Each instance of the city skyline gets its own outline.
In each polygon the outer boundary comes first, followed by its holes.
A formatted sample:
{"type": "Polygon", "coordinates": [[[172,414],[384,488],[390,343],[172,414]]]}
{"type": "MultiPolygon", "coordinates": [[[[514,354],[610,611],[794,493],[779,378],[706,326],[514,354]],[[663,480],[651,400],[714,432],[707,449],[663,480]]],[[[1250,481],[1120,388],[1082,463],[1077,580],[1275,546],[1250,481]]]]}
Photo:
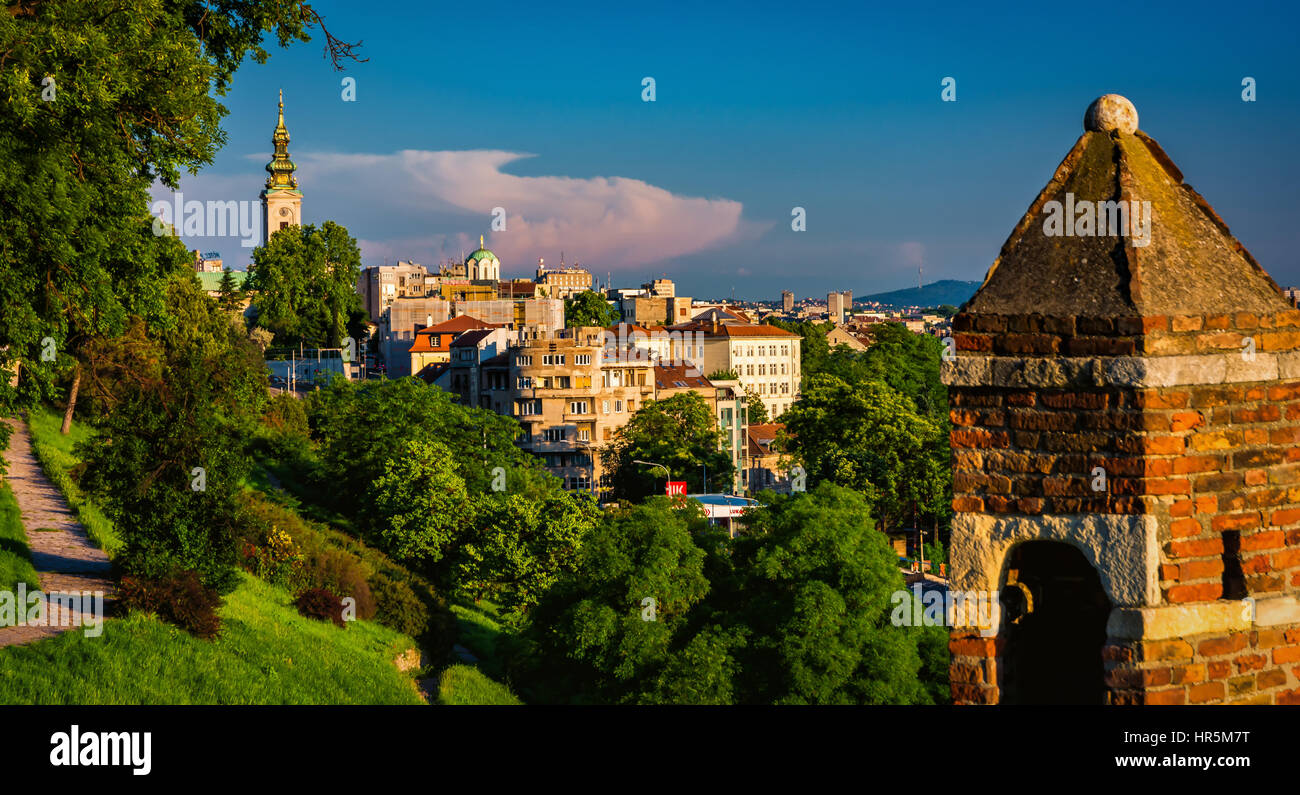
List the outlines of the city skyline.
{"type": "MultiPolygon", "coordinates": [[[[283,89],[307,223],[340,222],[360,241],[365,266],[411,260],[431,267],[473,249],[481,233],[503,262],[503,276],[528,276],[541,258],[580,264],[622,286],[666,275],[691,294],[778,301],[783,288],[803,298],[842,289],[863,295],[916,285],[919,266],[927,283],[941,279],[980,280],[1035,192],[1083,130],[1078,110],[1103,92],[1124,94],[1139,107],[1143,129],[1156,136],[1280,284],[1300,282],[1290,184],[1299,175],[1286,133],[1295,127],[1300,90],[1283,32],[1294,24],[1294,12],[1280,10],[1272,21],[1258,13],[1202,25],[1208,6],[1191,6],[1172,19],[1159,8],[1131,12],[1129,29],[1159,26],[1166,37],[1141,41],[1142,59],[1127,55],[1136,42],[1120,34],[1098,39],[1094,30],[1037,8],[998,28],[971,11],[943,6],[937,20],[910,10],[891,16],[887,29],[835,21],[867,11],[756,9],[744,14],[689,11],[679,25],[605,9],[567,13],[508,5],[488,22],[469,9],[438,9],[435,28],[447,32],[448,52],[418,44],[424,9],[397,7],[402,26],[324,4],[338,36],[362,42],[363,62],[336,74],[313,47],[274,52],[266,65],[248,64],[226,98],[229,141],[210,167],[180,185],[187,198],[236,200],[254,197],[265,176],[277,91],[283,89]],[[1057,51],[1080,53],[1078,67],[1055,68],[1057,51]],[[807,210],[806,232],[790,230],[794,207],[807,210]],[[655,77],[656,101],[642,102],[642,77],[655,77]],[[506,208],[507,231],[491,231],[494,207],[506,208]],[[1255,78],[1256,102],[1242,102],[1243,78],[1255,78]],[[941,101],[945,77],[955,78],[956,102],[941,101]],[[355,102],[342,101],[346,77],[355,78],[355,102]],[[479,46],[456,44],[458,31],[479,46]],[[544,39],[559,26],[564,38],[544,39]]],[[[221,251],[228,264],[243,269],[251,253],[236,238],[186,239],[190,248],[221,251]]]]}

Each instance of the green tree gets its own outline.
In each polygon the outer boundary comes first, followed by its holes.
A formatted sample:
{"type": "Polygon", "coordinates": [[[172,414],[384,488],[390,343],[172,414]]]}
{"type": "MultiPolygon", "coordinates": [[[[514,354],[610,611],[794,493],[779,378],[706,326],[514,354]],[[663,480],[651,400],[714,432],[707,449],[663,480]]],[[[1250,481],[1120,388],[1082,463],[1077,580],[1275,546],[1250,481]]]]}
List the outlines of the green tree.
{"type": "Polygon", "coordinates": [[[588,326],[606,327],[616,324],[620,318],[620,313],[600,293],[590,290],[586,290],[565,300],[565,325],[570,328],[588,326]]]}
{"type": "Polygon", "coordinates": [[[677,508],[665,497],[654,497],[639,505],[620,508],[605,515],[584,544],[576,571],[562,580],[542,598],[510,656],[513,678],[523,683],[531,702],[623,703],[639,701],[644,691],[655,687],[676,643],[686,643],[687,615],[703,599],[710,586],[703,573],[705,553],[691,538],[702,521],[698,508],[677,508]]]}
{"type": "Polygon", "coordinates": [[[383,475],[389,459],[409,441],[436,440],[455,453],[455,473],[464,480],[469,494],[491,493],[497,467],[504,471],[509,493],[525,493],[544,488],[556,479],[544,473],[535,459],[514,445],[520,428],[514,420],[485,409],[462,406],[450,394],[410,377],[401,379],[353,382],[337,377],[328,386],[308,395],[308,418],[321,462],[321,488],[328,491],[335,507],[347,515],[360,516],[370,509],[367,497],[370,485],[383,475]]]}
{"type": "Polygon", "coordinates": [[[775,497],[770,505],[749,515],[749,533],[736,544],[732,558],[736,577],[723,580],[709,598],[720,610],[712,619],[747,631],[748,643],[734,651],[742,676],[737,682],[737,700],[747,703],[850,704],[925,703],[931,699],[917,678],[922,665],[918,651],[919,631],[890,624],[891,595],[904,589],[902,578],[885,535],[874,529],[864,497],[850,490],[825,482],[809,493],[775,497]]]}
{"type": "Polygon", "coordinates": [[[750,425],[766,423],[769,419],[766,404],[760,396],[747,390],[746,393],[747,420],[750,425]]]}
{"type": "Polygon", "coordinates": [[[458,550],[455,577],[459,592],[475,599],[490,598],[506,610],[523,611],[532,608],[561,577],[575,571],[584,541],[600,517],[598,505],[586,496],[553,488],[534,496],[518,494],[494,494],[480,499],[477,522],[458,550]]]}
{"type": "Polygon", "coordinates": [[[359,248],[345,228],[328,220],[318,229],[314,225],[290,226],[275,232],[266,244],[253,251],[254,266],[244,286],[253,294],[257,325],[274,332],[276,344],[285,345],[303,344],[314,347],[339,347],[345,337],[362,338],[365,314],[356,287],[361,265],[359,248]]]}
{"type": "Polygon", "coordinates": [[[708,380],[712,381],[719,380],[738,380],[739,378],[738,374],[733,370],[720,370],[715,371],[707,376],[708,380]]]}
{"type": "Polygon", "coordinates": [[[616,431],[614,441],[601,452],[604,464],[612,470],[614,493],[618,498],[636,500],[660,492],[663,470],[634,463],[639,460],[662,464],[670,470],[672,480],[685,480],[690,491],[726,490],[732,484],[734,469],[730,455],[720,449],[722,434],[718,431],[712,408],[697,392],[683,392],[659,401],[647,401],[624,426],[616,431]],[[704,470],[707,466],[708,484],[704,483],[704,470]]]}
{"type": "Polygon", "coordinates": [[[184,274],[169,284],[166,316],[150,328],[137,318],[122,338],[104,342],[96,352],[94,380],[101,399],[112,407],[101,421],[97,440],[83,443],[77,451],[85,463],[80,484],[98,498],[126,544],[114,561],[127,573],[149,578],[165,577],[186,570],[197,571],[205,584],[223,591],[234,585],[235,543],[244,519],[238,498],[251,465],[243,442],[251,435],[266,400],[266,373],[259,352],[213,301],[199,291],[193,278],[184,274]]]}
{"type": "Polygon", "coordinates": [[[370,484],[366,516],[378,545],[400,561],[432,567],[446,557],[474,518],[475,507],[470,501],[464,480],[457,474],[453,454],[445,445],[434,440],[406,440],[384,464],[384,473],[370,484]]]}
{"type": "Polygon", "coordinates": [[[811,482],[828,481],[857,490],[870,500],[877,518],[885,528],[894,527],[915,509],[924,515],[936,516],[949,500],[951,476],[947,436],[943,426],[916,412],[914,402],[882,383],[867,380],[853,385],[831,375],[812,376],[801,398],[784,415],[787,448],[806,469],[811,482]]]}
{"type": "Polygon", "coordinates": [[[236,283],[233,272],[228,269],[223,272],[219,285],[219,293],[218,302],[222,309],[229,312],[237,311],[242,300],[242,291],[236,283]]]}
{"type": "MultiPolygon", "coordinates": [[[[5,56],[0,76],[0,290],[0,373],[21,373],[16,387],[0,376],[0,416],[57,396],[57,380],[93,341],[124,334],[134,315],[151,321],[164,311],[165,283],[176,270],[175,250],[154,234],[149,213],[149,187],[156,181],[175,190],[182,168],[192,173],[209,162],[226,137],[218,124],[227,111],[217,99],[227,91],[234,71],[246,57],[265,62],[262,39],[269,35],[282,46],[308,38],[309,28],[324,25],[306,2],[212,4],[195,0],[143,0],[122,14],[82,0],[45,0],[12,4],[0,17],[0,50],[5,56]]],[[[326,34],[332,55],[350,58],[350,46],[326,34]]]]}

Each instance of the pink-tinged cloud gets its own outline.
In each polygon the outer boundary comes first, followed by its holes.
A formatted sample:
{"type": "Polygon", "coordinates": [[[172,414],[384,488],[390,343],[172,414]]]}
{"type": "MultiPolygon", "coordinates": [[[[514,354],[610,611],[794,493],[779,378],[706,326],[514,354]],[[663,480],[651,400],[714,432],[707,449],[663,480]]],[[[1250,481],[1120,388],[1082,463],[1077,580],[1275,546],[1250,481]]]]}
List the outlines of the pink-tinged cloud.
{"type": "Polygon", "coordinates": [[[466,246],[477,247],[477,233],[487,232],[490,247],[510,270],[532,267],[540,255],[551,260],[563,249],[568,262],[580,261],[598,270],[626,270],[713,248],[755,233],[754,225],[743,223],[740,201],[680,196],[640,180],[621,177],[574,178],[553,176],[531,177],[503,173],[503,166],[532,155],[494,150],[454,151],[405,150],[390,155],[305,153],[297,156],[300,182],[306,196],[340,193],[366,203],[371,213],[388,209],[396,216],[406,216],[416,207],[439,217],[435,223],[389,235],[390,229],[350,224],[346,218],[337,218],[363,241],[363,255],[387,259],[396,252],[422,248],[421,242],[438,252],[453,253],[466,246]],[[506,231],[491,231],[494,207],[505,209],[506,231]]]}

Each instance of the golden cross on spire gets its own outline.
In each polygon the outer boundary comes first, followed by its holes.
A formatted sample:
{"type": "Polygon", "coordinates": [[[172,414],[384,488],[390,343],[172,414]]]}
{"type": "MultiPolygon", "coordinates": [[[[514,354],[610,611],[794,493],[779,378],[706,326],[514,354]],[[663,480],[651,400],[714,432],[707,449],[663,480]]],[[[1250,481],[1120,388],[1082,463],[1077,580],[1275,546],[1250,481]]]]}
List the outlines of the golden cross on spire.
{"type": "Polygon", "coordinates": [[[480,238],[480,249],[484,248],[484,237],[481,233],[480,238]]]}

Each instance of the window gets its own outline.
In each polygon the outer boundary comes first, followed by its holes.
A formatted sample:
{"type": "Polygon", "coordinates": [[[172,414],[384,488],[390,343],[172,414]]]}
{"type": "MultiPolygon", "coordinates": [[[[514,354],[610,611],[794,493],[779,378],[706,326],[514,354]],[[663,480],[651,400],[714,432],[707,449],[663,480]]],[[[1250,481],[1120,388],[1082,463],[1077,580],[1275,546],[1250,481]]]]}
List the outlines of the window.
{"type": "Polygon", "coordinates": [[[518,389],[528,389],[532,388],[533,379],[530,377],[520,376],[518,379],[518,389]]]}
{"type": "Polygon", "coordinates": [[[575,365],[591,365],[591,356],[588,354],[580,354],[575,356],[575,365]]]}
{"type": "Polygon", "coordinates": [[[751,376],[755,375],[755,369],[754,365],[748,365],[746,375],[751,376]]]}
{"type": "Polygon", "coordinates": [[[783,345],[781,348],[781,356],[789,356],[789,350],[787,345],[783,345]]]}
{"type": "Polygon", "coordinates": [[[757,374],[760,376],[766,375],[766,364],[758,364],[758,370],[757,374]]]}
{"type": "Polygon", "coordinates": [[[780,371],[782,375],[786,375],[787,373],[787,364],[783,362],[780,366],[780,371]]]}
{"type": "Polygon", "coordinates": [[[620,413],[623,411],[622,402],[621,400],[616,400],[614,404],[616,413],[620,413]]]}
{"type": "Polygon", "coordinates": [[[541,414],[541,400],[524,400],[519,402],[519,415],[525,416],[541,414]]]}
{"type": "Polygon", "coordinates": [[[629,413],[635,412],[635,405],[634,401],[630,400],[627,403],[627,409],[629,413]]]}
{"type": "Polygon", "coordinates": [[[577,437],[578,441],[590,441],[590,430],[583,428],[585,429],[579,429],[577,433],[577,437]]]}
{"type": "Polygon", "coordinates": [[[773,346],[770,346],[770,354],[768,355],[775,356],[777,353],[777,349],[775,345],[771,345],[773,346]]]}
{"type": "Polygon", "coordinates": [[[532,359],[531,355],[521,355],[516,356],[516,362],[517,366],[532,366],[532,359]]]}
{"type": "Polygon", "coordinates": [[[610,414],[610,400],[602,400],[602,414],[610,414]]]}
{"type": "Polygon", "coordinates": [[[571,386],[571,380],[569,376],[558,376],[556,379],[556,388],[561,389],[569,389],[571,386]]]}
{"type": "Polygon", "coordinates": [[[575,389],[576,388],[584,389],[586,388],[590,388],[592,384],[592,380],[591,376],[578,376],[573,379],[575,389]]]}
{"type": "Polygon", "coordinates": [[[555,358],[555,364],[560,365],[565,365],[565,355],[561,354],[557,354],[554,358],[555,358]]]}
{"type": "Polygon", "coordinates": [[[587,414],[589,405],[587,401],[572,401],[570,404],[570,414],[587,414]]]}
{"type": "Polygon", "coordinates": [[[567,435],[565,428],[561,427],[559,428],[548,428],[543,431],[543,439],[547,442],[553,442],[564,441],[567,435]]]}

